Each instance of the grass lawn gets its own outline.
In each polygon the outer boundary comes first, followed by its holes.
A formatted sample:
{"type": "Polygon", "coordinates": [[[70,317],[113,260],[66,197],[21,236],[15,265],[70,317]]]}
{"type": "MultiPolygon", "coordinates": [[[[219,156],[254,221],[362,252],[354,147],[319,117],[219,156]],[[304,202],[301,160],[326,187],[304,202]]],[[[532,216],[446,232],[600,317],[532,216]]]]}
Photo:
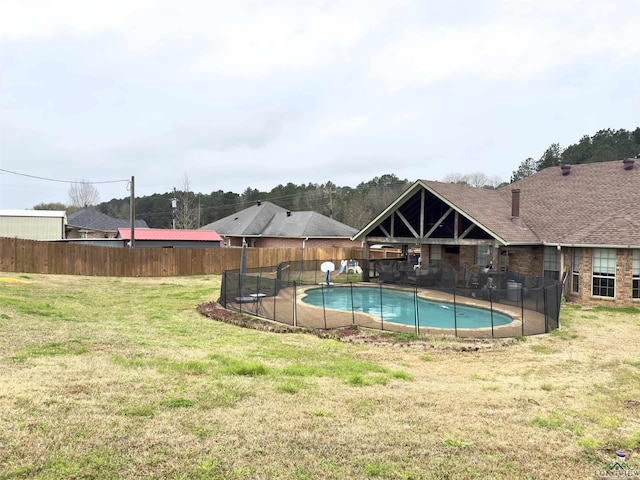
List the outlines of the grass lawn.
{"type": "Polygon", "coordinates": [[[461,351],[466,342],[437,338],[381,344],[342,342],[306,334],[280,334],[244,329],[202,317],[196,310],[196,305],[218,299],[220,276],[165,278],[106,278],[0,273],[0,479],[152,479],[559,479],[591,479],[614,458],[616,449],[627,451],[629,467],[640,472],[640,311],[563,307],[560,330],[551,334],[505,342],[482,341],[476,351],[461,351]]]}

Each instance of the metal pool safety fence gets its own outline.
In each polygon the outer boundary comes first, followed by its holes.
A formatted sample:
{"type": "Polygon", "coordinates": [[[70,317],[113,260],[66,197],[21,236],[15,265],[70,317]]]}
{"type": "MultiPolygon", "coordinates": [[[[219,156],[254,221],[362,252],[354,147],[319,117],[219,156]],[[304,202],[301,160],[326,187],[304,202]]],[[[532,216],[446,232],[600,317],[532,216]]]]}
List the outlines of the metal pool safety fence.
{"type": "MultiPolygon", "coordinates": [[[[305,261],[285,262],[275,266],[223,272],[220,303],[223,307],[292,326],[322,329],[332,329],[356,326],[392,331],[480,338],[484,337],[503,338],[547,333],[558,328],[563,283],[553,279],[510,272],[484,272],[479,275],[472,269],[447,265],[428,266],[423,269],[435,273],[424,283],[418,275],[404,275],[385,277],[373,271],[369,282],[362,282],[361,269],[355,268],[360,262],[349,260],[350,268],[342,268],[327,275],[319,269],[325,261],[305,261]],[[413,298],[413,309],[409,308],[409,318],[399,324],[395,305],[386,305],[390,290],[398,290],[413,298]],[[446,327],[432,325],[423,306],[423,301],[438,303],[452,315],[446,327]],[[462,315],[469,316],[469,307],[482,310],[489,323],[481,327],[468,328],[462,315]],[[365,286],[375,289],[373,300],[369,299],[374,308],[359,304],[352,292],[365,286]],[[344,295],[347,300],[339,309],[326,307],[328,296],[335,293],[337,289],[348,289],[344,295]],[[313,306],[302,301],[310,289],[319,289],[322,301],[313,306]],[[512,318],[507,324],[493,319],[504,315],[512,318]]],[[[328,260],[338,266],[346,266],[339,260],[328,260]]]]}

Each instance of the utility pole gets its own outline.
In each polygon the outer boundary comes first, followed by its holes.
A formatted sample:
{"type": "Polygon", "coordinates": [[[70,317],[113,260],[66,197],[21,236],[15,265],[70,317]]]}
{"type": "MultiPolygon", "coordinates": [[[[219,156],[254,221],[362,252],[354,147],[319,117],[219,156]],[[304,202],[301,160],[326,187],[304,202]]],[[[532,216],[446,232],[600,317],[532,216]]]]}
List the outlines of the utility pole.
{"type": "Polygon", "coordinates": [[[199,193],[198,195],[198,205],[197,224],[197,228],[200,228],[201,218],[201,203],[199,193]]]}
{"type": "Polygon", "coordinates": [[[174,195],[172,199],[172,229],[176,229],[176,214],[177,204],[176,191],[175,186],[173,190],[174,194],[174,195]]]}
{"type": "Polygon", "coordinates": [[[329,189],[324,191],[329,194],[330,206],[329,204],[330,212],[330,218],[333,219],[333,205],[332,194],[334,193],[333,189],[329,188],[329,189]]]}
{"type": "Polygon", "coordinates": [[[131,176],[130,187],[130,248],[135,248],[135,181],[134,176],[131,176]]]}

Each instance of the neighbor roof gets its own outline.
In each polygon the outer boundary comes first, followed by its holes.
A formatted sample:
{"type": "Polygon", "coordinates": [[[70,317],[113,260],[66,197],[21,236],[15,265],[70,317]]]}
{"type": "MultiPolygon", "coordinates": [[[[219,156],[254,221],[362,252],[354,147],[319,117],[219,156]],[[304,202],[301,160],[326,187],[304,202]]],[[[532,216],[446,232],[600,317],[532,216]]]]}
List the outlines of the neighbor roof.
{"type": "MultiPolygon", "coordinates": [[[[86,208],[68,215],[68,225],[71,226],[90,230],[107,231],[116,231],[120,228],[130,227],[130,220],[113,218],[94,209],[90,208],[86,208]]],[[[149,228],[145,220],[135,220],[134,224],[136,228],[149,228]]]]}
{"type": "Polygon", "coordinates": [[[303,238],[310,237],[314,238],[325,237],[350,237],[356,233],[356,229],[318,213],[311,211],[305,211],[303,212],[284,212],[276,213],[267,227],[263,231],[262,236],[267,237],[298,237],[303,238]]]}
{"type": "MultiPolygon", "coordinates": [[[[165,241],[169,240],[194,241],[222,242],[222,238],[214,231],[210,230],[161,229],[141,228],[135,228],[134,233],[136,241],[141,240],[156,240],[165,241]]],[[[128,228],[118,228],[118,237],[129,241],[131,232],[128,228]]]]}
{"type": "Polygon", "coordinates": [[[315,212],[310,211],[298,212],[291,212],[270,202],[260,202],[252,206],[224,218],[201,227],[201,229],[212,229],[225,236],[265,237],[312,238],[334,237],[349,238],[358,231],[354,228],[315,212]]]}
{"type": "Polygon", "coordinates": [[[286,213],[287,210],[270,202],[258,202],[252,206],[204,226],[200,229],[209,230],[214,230],[226,236],[260,236],[264,230],[269,224],[276,213],[282,212],[286,213]]]}

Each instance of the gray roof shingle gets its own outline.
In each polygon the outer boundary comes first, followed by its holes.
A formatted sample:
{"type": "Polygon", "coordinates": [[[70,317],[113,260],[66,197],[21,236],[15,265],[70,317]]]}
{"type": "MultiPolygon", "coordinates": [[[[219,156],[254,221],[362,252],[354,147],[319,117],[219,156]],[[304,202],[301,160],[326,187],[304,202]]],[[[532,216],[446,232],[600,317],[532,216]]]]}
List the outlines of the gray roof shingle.
{"type": "MultiPolygon", "coordinates": [[[[120,228],[130,227],[130,220],[113,218],[94,209],[90,208],[85,208],[69,215],[66,223],[70,226],[91,230],[104,231],[111,231],[115,232],[120,228]]],[[[135,220],[135,228],[148,228],[147,223],[143,220],[135,220]]]]}
{"type": "Polygon", "coordinates": [[[309,237],[313,238],[326,237],[350,237],[355,234],[357,230],[344,224],[313,211],[303,211],[305,212],[278,213],[274,216],[267,228],[263,231],[263,236],[276,237],[295,237],[304,238],[309,237]]]}
{"type": "Polygon", "coordinates": [[[260,236],[264,230],[270,223],[274,215],[280,212],[286,213],[286,209],[278,206],[270,202],[260,202],[233,214],[201,227],[203,229],[214,230],[222,235],[233,236],[260,236]]]}
{"type": "Polygon", "coordinates": [[[212,229],[224,236],[260,236],[298,238],[310,238],[333,237],[350,238],[357,230],[318,213],[310,211],[300,212],[291,212],[270,202],[261,202],[224,218],[201,227],[203,229],[212,229]]]}

